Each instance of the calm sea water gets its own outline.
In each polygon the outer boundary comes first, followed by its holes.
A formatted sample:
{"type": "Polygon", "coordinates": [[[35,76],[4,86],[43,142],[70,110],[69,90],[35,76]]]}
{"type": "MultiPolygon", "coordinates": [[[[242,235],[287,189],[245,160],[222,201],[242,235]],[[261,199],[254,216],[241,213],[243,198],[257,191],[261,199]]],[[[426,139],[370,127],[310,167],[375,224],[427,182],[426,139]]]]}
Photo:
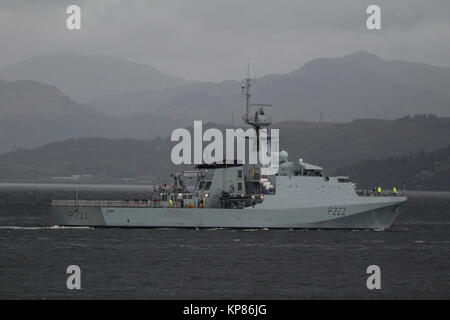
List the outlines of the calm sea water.
{"type": "MultiPolygon", "coordinates": [[[[321,298],[332,299],[353,298],[374,299],[403,298],[450,298],[450,193],[410,193],[410,200],[403,207],[392,231],[346,230],[280,230],[176,229],[67,228],[55,227],[50,211],[50,199],[70,199],[74,197],[73,186],[55,185],[44,186],[0,184],[0,298],[12,299],[93,298],[186,299],[286,299],[321,298]],[[72,264],[79,265],[82,271],[82,290],[69,291],[66,287],[66,268],[72,264]],[[382,290],[370,291],[366,288],[366,267],[374,264],[380,266],[382,290]]],[[[149,195],[144,187],[97,187],[79,187],[79,198],[92,199],[142,198],[149,195]]]]}

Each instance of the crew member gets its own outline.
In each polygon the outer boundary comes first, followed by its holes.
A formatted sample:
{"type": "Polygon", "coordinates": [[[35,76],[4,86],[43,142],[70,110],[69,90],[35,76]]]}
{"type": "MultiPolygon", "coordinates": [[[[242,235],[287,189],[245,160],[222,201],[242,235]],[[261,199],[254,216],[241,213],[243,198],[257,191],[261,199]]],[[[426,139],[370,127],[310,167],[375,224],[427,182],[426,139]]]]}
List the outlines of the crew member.
{"type": "Polygon", "coordinates": [[[378,195],[381,195],[382,189],[380,186],[377,188],[378,195]]]}
{"type": "Polygon", "coordinates": [[[396,195],[397,195],[397,188],[395,187],[393,187],[393,194],[396,195]]]}

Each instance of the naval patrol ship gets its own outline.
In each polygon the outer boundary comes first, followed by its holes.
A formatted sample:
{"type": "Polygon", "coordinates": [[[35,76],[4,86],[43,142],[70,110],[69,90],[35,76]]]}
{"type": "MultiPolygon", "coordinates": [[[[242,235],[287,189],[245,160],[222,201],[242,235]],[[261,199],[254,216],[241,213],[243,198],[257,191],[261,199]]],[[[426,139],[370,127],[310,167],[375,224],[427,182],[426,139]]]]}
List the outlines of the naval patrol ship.
{"type": "MultiPolygon", "coordinates": [[[[52,200],[52,209],[58,225],[73,226],[118,227],[187,227],[210,228],[333,228],[356,229],[383,229],[390,228],[399,211],[399,206],[406,201],[406,197],[395,192],[358,190],[348,177],[329,177],[324,174],[323,168],[300,160],[290,162],[288,153],[282,149],[279,153],[279,166],[277,174],[270,174],[265,166],[237,162],[205,164],[197,165],[196,170],[173,175],[171,183],[161,184],[154,188],[151,199],[106,201],[102,200],[81,200],[76,197],[72,200],[52,200]]],[[[244,116],[244,122],[255,128],[256,132],[271,125],[271,119],[267,112],[269,105],[250,105],[250,77],[241,88],[246,98],[246,112],[244,116]]]]}

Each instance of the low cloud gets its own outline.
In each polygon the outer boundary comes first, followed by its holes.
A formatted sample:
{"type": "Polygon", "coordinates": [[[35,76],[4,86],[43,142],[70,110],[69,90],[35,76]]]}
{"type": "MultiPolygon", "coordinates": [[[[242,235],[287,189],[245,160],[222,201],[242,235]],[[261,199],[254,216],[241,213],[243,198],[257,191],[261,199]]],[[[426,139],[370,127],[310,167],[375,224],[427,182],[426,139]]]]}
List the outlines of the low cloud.
{"type": "Polygon", "coordinates": [[[92,54],[107,54],[152,65],[164,72],[190,79],[219,81],[226,79],[239,79],[244,75],[247,56],[252,60],[254,75],[288,72],[298,68],[307,61],[320,57],[334,57],[361,50],[369,51],[388,59],[400,59],[449,66],[450,38],[450,1],[438,0],[427,2],[422,0],[396,1],[381,0],[376,2],[382,9],[382,31],[370,31],[365,28],[365,8],[374,1],[328,0],[315,1],[285,0],[143,0],[125,1],[97,0],[69,1],[45,0],[41,1],[7,0],[0,3],[0,40],[3,45],[0,54],[0,67],[5,66],[37,54],[60,52],[72,52],[92,54]],[[82,31],[69,31],[65,28],[66,6],[77,3],[82,9],[82,31]]]}

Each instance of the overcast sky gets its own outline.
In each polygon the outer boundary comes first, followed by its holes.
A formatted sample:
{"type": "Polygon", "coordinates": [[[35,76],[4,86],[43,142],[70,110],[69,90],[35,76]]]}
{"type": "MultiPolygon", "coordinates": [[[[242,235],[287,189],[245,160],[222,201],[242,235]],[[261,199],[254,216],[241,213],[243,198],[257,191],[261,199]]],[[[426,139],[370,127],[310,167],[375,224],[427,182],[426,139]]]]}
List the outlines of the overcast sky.
{"type": "Polygon", "coordinates": [[[358,51],[365,50],[388,59],[400,59],[450,67],[450,0],[370,0],[159,0],[39,0],[0,0],[0,67],[20,61],[34,55],[67,51],[90,54],[106,54],[155,66],[163,72],[189,79],[218,81],[228,79],[241,79],[245,72],[247,57],[251,59],[253,76],[275,73],[285,73],[295,70],[311,59],[322,57],[335,57],[358,51]],[[70,31],[65,28],[66,8],[70,4],[80,5],[82,12],[82,31],[70,31]],[[369,4],[379,4],[382,10],[382,30],[370,31],[366,28],[366,9],[369,4]]]}

